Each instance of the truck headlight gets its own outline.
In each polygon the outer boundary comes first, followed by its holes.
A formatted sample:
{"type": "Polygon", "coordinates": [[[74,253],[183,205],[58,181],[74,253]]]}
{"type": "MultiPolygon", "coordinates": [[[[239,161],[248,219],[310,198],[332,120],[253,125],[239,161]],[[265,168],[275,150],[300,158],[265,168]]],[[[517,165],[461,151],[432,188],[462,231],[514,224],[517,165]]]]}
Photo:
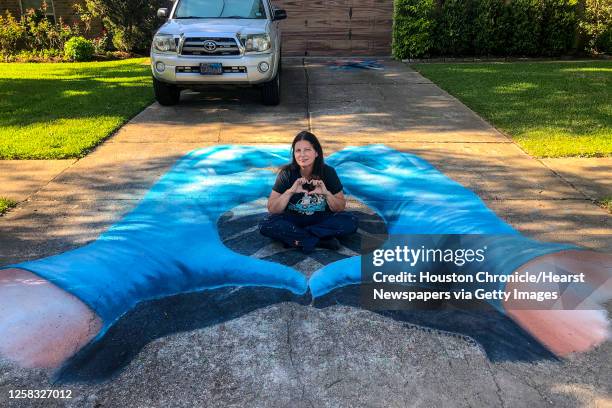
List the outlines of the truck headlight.
{"type": "Polygon", "coordinates": [[[271,45],[270,38],[268,34],[263,33],[261,34],[253,34],[243,35],[241,38],[242,45],[244,46],[246,52],[264,52],[270,49],[271,45]]]}
{"type": "Polygon", "coordinates": [[[162,34],[158,34],[154,36],[152,46],[155,51],[160,52],[176,52],[176,45],[174,37],[172,35],[162,34]]]}

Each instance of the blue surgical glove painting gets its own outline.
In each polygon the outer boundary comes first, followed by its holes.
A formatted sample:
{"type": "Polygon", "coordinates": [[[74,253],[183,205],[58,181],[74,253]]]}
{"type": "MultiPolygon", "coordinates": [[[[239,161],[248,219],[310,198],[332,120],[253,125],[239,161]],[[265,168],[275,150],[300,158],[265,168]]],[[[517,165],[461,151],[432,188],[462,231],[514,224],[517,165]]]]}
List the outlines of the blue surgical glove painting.
{"type": "MultiPolygon", "coordinates": [[[[186,155],[152,187],[136,208],[92,243],[78,249],[47,258],[4,267],[25,269],[46,279],[82,300],[102,319],[104,326],[98,336],[102,336],[114,322],[140,302],[177,294],[233,286],[271,287],[288,291],[296,295],[324,296],[337,288],[360,283],[360,257],[348,258],[328,265],[313,274],[309,281],[298,271],[290,267],[237,254],[222,244],[216,226],[220,215],[239,204],[268,196],[275,178],[274,168],[290,161],[288,147],[228,145],[199,149],[186,155]]],[[[573,247],[565,245],[542,243],[523,237],[486,207],[477,195],[447,177],[421,158],[380,145],[347,148],[330,156],[326,161],[335,168],[344,185],[346,194],[353,195],[376,211],[387,222],[389,234],[507,234],[507,242],[497,257],[500,262],[494,265],[495,273],[510,273],[531,258],[573,247]],[[514,256],[507,261],[507,251],[511,250],[514,256]]]]}
{"type": "MultiPolygon", "coordinates": [[[[486,263],[482,265],[474,264],[466,266],[463,274],[477,273],[469,267],[486,267],[493,274],[510,274],[530,260],[543,255],[577,248],[567,244],[544,243],[524,237],[490,210],[476,194],[446,176],[420,157],[397,151],[382,144],[349,148],[334,154],[328,159],[328,163],[336,168],[346,191],[377,211],[387,224],[389,234],[406,236],[420,234],[443,235],[457,234],[465,236],[451,243],[441,243],[441,246],[469,244],[468,248],[477,248],[491,244],[486,263]]],[[[313,297],[321,297],[340,287],[361,284],[361,258],[347,258],[322,268],[311,276],[309,286],[313,297]]],[[[492,300],[491,305],[499,311],[504,312],[500,302],[492,300]]],[[[481,287],[486,290],[504,289],[498,284],[481,287]]],[[[436,271],[436,265],[429,264],[429,270],[436,271]]],[[[421,263],[420,267],[427,268],[427,264],[421,263]]]]}

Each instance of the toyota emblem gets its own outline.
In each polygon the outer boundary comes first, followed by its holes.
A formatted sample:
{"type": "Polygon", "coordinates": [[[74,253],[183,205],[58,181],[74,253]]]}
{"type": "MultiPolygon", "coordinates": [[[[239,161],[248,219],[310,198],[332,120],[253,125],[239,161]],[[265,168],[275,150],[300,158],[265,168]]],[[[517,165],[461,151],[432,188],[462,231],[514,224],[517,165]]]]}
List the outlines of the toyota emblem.
{"type": "Polygon", "coordinates": [[[204,49],[208,52],[212,52],[216,50],[217,48],[217,44],[213,41],[208,40],[210,41],[204,41],[204,49]]]}

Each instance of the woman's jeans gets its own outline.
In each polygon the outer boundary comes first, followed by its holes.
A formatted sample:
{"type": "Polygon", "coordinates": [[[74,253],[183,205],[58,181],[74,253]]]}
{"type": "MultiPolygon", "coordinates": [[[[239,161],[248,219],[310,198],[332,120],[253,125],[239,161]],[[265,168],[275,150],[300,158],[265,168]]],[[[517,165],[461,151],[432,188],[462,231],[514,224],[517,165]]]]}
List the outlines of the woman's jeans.
{"type": "Polygon", "coordinates": [[[287,212],[280,214],[269,214],[259,225],[260,233],[265,236],[282,242],[286,245],[293,247],[302,247],[305,251],[313,250],[319,241],[323,239],[341,236],[351,234],[357,231],[358,225],[358,220],[356,216],[347,212],[326,213],[322,212],[311,215],[300,215],[287,212]]]}

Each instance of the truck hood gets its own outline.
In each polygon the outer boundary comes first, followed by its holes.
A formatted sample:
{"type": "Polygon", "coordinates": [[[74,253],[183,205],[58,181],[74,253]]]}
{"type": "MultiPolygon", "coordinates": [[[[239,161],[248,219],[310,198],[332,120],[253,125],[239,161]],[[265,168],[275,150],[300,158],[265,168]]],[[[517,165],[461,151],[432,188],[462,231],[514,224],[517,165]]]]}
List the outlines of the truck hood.
{"type": "Polygon", "coordinates": [[[186,34],[208,34],[212,33],[216,34],[220,33],[231,34],[239,33],[243,34],[267,32],[268,19],[174,19],[168,21],[159,28],[158,33],[177,35],[186,34]]]}

